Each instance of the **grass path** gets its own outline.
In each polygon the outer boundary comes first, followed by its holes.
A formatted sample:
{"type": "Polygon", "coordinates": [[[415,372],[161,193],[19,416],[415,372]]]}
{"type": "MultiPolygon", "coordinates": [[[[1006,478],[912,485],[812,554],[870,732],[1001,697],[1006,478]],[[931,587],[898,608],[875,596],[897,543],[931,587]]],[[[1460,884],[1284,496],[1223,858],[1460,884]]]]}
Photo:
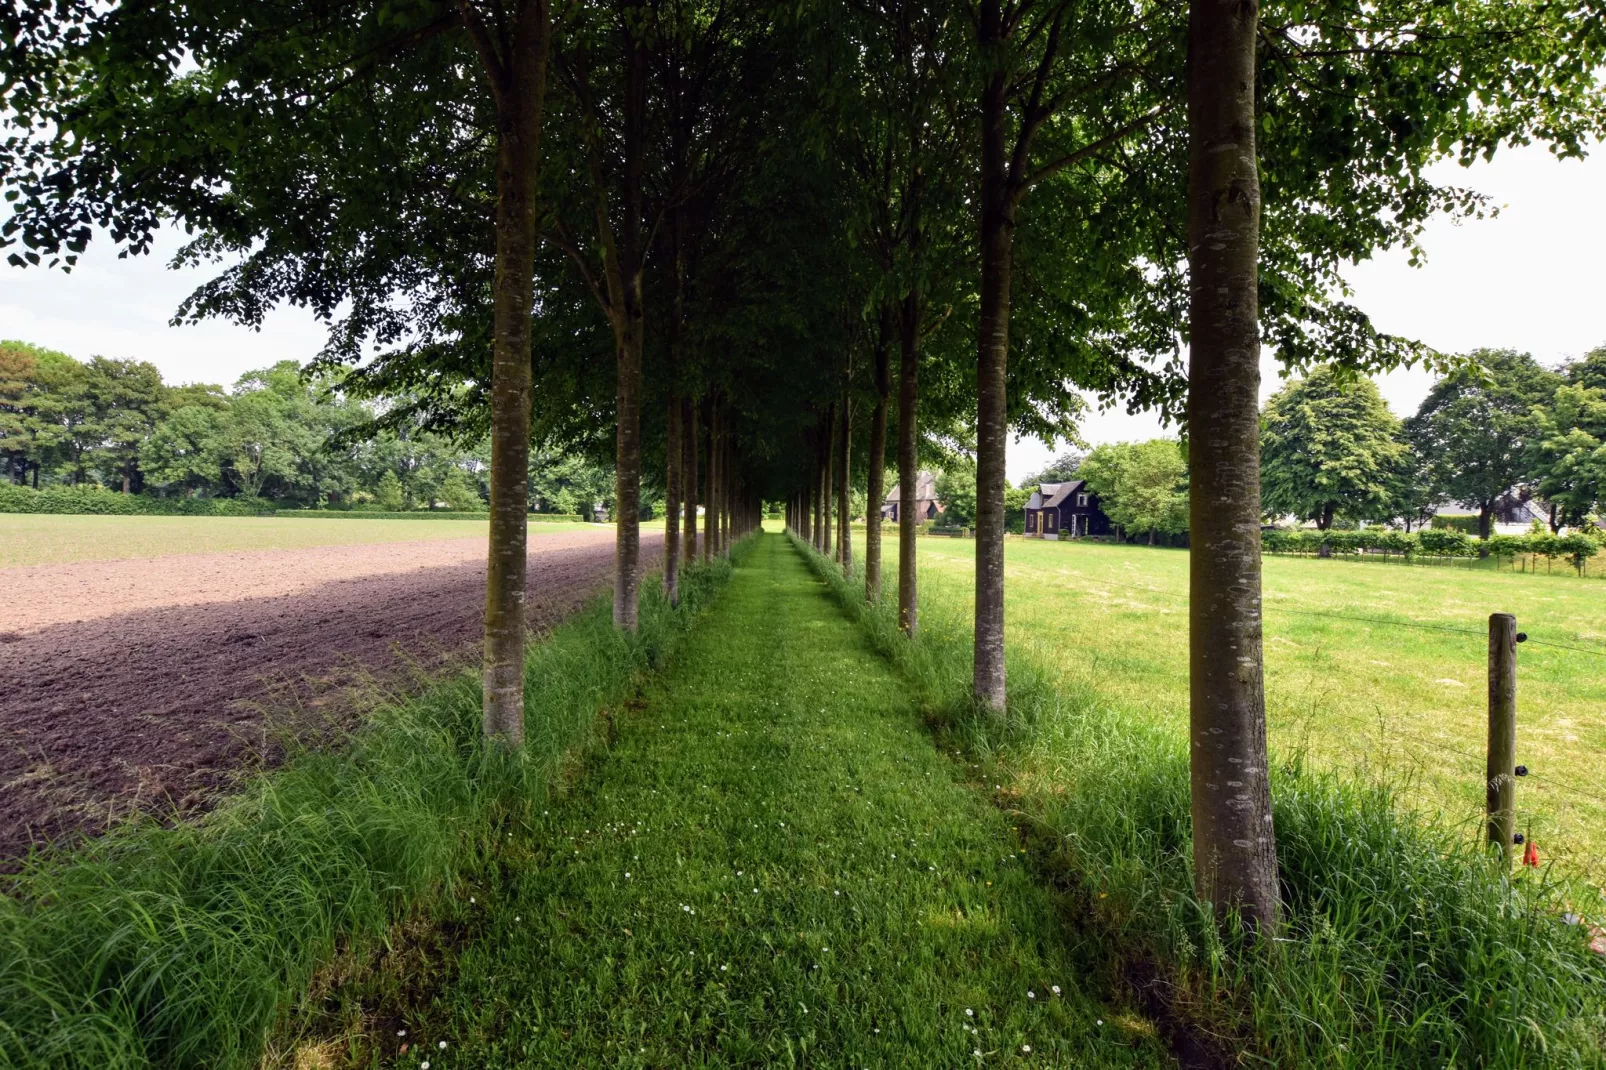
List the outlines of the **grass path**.
{"type": "Polygon", "coordinates": [[[394,1021],[409,1032],[404,1056],[388,1022],[374,1065],[434,1067],[725,1066],[955,1067],[1015,1062],[1084,1067],[1168,1065],[1169,1058],[1146,1023],[1098,1003],[1097,955],[1080,945],[1053,897],[1025,872],[1006,819],[958,779],[958,769],[934,749],[892,672],[834,607],[782,536],[764,535],[719,602],[621,728],[609,755],[548,813],[545,825],[514,837],[496,880],[461,892],[442,927],[459,935],[428,990],[394,1021]]]}

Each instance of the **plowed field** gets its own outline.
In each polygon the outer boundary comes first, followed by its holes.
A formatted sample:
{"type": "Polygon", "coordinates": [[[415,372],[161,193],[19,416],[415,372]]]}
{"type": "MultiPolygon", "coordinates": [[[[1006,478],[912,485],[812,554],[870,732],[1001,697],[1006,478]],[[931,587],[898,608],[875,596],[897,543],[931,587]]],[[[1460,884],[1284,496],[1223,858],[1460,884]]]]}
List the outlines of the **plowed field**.
{"type": "MultiPolygon", "coordinates": [[[[134,806],[161,813],[196,808],[235,772],[273,759],[279,730],[316,730],[348,724],[368,695],[476,659],[483,592],[484,537],[188,554],[0,569],[0,858],[17,856],[29,843],[95,829],[134,806]]],[[[545,628],[609,585],[613,560],[613,528],[545,533],[531,539],[528,602],[531,626],[545,628]]],[[[643,561],[652,562],[663,537],[643,532],[643,561]]]]}

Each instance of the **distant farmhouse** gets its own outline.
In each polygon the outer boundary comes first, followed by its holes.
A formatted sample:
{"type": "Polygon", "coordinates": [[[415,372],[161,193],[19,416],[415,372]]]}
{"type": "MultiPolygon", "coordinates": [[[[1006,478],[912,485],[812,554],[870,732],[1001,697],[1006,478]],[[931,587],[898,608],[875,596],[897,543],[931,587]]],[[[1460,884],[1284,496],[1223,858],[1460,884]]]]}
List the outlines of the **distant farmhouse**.
{"type": "MultiPolygon", "coordinates": [[[[1491,517],[1491,534],[1517,535],[1527,533],[1536,519],[1548,527],[1550,519],[1548,511],[1541,506],[1540,502],[1530,497],[1525,490],[1518,494],[1508,494],[1495,501],[1491,517]]],[[[1470,534],[1476,534],[1475,522],[1479,514],[1479,506],[1475,503],[1448,502],[1435,508],[1435,516],[1469,522],[1470,534]]]]}
{"type": "MultiPolygon", "coordinates": [[[[935,486],[936,474],[929,471],[921,471],[917,474],[916,487],[916,520],[921,522],[934,519],[945,510],[945,506],[937,500],[935,486]]],[[[881,514],[884,519],[894,522],[899,521],[899,511],[901,504],[901,484],[894,484],[881,508],[881,514]]]]}
{"type": "Polygon", "coordinates": [[[1073,480],[1068,482],[1040,484],[1025,506],[1025,533],[1027,537],[1057,540],[1063,536],[1069,538],[1106,535],[1111,532],[1111,523],[1099,504],[1098,495],[1088,490],[1085,480],[1073,480]]]}

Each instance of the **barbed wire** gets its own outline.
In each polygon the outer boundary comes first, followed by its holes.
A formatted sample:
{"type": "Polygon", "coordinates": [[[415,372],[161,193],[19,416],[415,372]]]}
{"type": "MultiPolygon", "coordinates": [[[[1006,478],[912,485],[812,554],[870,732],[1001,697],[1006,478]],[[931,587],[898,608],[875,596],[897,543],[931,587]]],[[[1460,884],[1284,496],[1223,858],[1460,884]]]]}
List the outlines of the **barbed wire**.
{"type": "Polygon", "coordinates": [[[1606,657],[1606,650],[1594,650],[1586,648],[1537,640],[1530,636],[1524,641],[1525,645],[1530,645],[1587,654],[1600,657],[1606,657]]]}
{"type": "Polygon", "coordinates": [[[1267,603],[1268,608],[1276,608],[1280,612],[1396,627],[1437,631],[1483,637],[1486,633],[1480,630],[1415,621],[1403,621],[1364,617],[1319,610],[1308,610],[1267,603]]]}
{"type": "Polygon", "coordinates": [[[1545,775],[1538,774],[1530,770],[1527,774],[1527,778],[1547,785],[1560,791],[1590,799],[1595,802],[1606,805],[1606,796],[1575,784],[1545,775]]]}
{"type": "Polygon", "coordinates": [[[1457,756],[1474,763],[1485,762],[1486,758],[1443,741],[1431,739],[1395,729],[1387,734],[1426,746],[1432,747],[1457,756]]]}

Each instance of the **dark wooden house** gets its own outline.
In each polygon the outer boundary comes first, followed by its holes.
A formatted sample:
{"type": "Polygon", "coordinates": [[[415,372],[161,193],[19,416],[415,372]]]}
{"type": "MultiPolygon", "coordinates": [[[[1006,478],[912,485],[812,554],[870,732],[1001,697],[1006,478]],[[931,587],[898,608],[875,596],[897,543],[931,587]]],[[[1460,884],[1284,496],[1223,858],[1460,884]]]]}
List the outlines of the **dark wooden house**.
{"type": "Polygon", "coordinates": [[[1098,495],[1090,491],[1083,479],[1060,483],[1040,484],[1025,506],[1025,533],[1027,537],[1051,539],[1108,535],[1112,529],[1110,521],[1099,505],[1098,495]]]}
{"type": "MultiPolygon", "coordinates": [[[[940,513],[945,512],[945,505],[937,500],[935,485],[937,477],[934,472],[921,470],[917,473],[915,499],[916,517],[919,522],[934,520],[940,513]]],[[[893,522],[898,522],[901,503],[901,484],[894,484],[881,507],[881,512],[884,519],[893,522]]]]}

